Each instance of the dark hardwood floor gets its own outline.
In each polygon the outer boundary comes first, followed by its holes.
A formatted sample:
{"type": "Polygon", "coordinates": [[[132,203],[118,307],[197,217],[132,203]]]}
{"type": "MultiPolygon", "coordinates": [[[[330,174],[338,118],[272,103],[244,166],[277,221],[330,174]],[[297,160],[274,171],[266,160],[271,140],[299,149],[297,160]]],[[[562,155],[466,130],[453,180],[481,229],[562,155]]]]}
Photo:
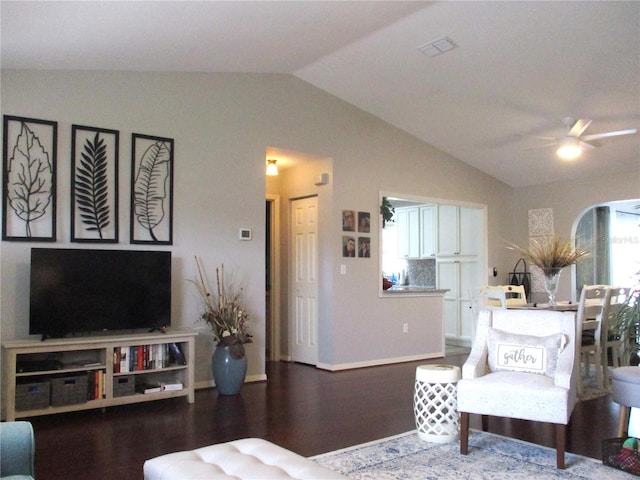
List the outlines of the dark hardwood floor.
{"type": "MultiPolygon", "coordinates": [[[[33,418],[36,443],[36,476],[39,480],[142,479],[142,465],[146,459],[174,451],[185,450],[245,437],[262,437],[306,457],[408,431],[415,428],[412,401],[416,365],[430,363],[462,364],[467,355],[454,355],[440,359],[360,369],[333,373],[294,363],[271,363],[267,367],[268,382],[246,384],[239,396],[219,396],[215,389],[198,390],[195,404],[188,404],[184,398],[97,410],[33,418]]],[[[616,436],[618,408],[608,396],[579,403],[575,408],[568,437],[568,451],[601,459],[601,440],[616,436]]],[[[551,426],[530,422],[490,418],[488,431],[552,447],[555,432],[551,426]]],[[[480,429],[480,418],[472,417],[471,427],[480,429]]]]}

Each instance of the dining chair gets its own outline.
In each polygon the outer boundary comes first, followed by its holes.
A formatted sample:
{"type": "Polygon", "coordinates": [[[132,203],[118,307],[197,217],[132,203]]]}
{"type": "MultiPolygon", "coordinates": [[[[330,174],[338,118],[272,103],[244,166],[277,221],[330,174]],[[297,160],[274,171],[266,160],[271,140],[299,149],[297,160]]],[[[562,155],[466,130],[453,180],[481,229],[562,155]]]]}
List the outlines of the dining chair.
{"type": "Polygon", "coordinates": [[[582,366],[583,372],[577,376],[578,384],[578,394],[582,395],[584,391],[584,379],[589,378],[591,361],[593,357],[597,386],[600,390],[604,388],[602,359],[601,333],[602,323],[602,315],[607,293],[610,287],[606,285],[584,285],[581,292],[576,318],[580,341],[579,358],[576,364],[578,368],[582,366]]]}
{"type": "Polygon", "coordinates": [[[471,307],[473,319],[471,338],[473,339],[475,336],[478,319],[479,314],[481,310],[486,309],[490,310],[497,309],[507,309],[506,297],[503,289],[491,286],[482,286],[469,289],[469,296],[471,303],[471,307]]]}
{"type": "Polygon", "coordinates": [[[494,288],[499,288],[505,291],[506,304],[507,306],[526,305],[527,299],[524,285],[499,285],[494,288]]]}
{"type": "Polygon", "coordinates": [[[628,360],[624,359],[624,346],[626,339],[624,325],[616,321],[616,314],[621,305],[625,303],[630,292],[630,288],[624,287],[610,287],[605,298],[602,316],[602,323],[600,339],[601,345],[603,376],[603,384],[606,389],[610,386],[609,357],[611,359],[611,367],[616,368],[621,366],[628,365],[628,360]]]}

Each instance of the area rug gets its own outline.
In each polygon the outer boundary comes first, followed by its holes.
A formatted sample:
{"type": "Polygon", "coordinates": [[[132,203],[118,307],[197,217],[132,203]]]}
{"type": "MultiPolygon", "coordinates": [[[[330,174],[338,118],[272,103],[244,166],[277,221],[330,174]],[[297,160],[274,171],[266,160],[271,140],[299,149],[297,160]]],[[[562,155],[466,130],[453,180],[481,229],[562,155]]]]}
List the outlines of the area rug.
{"type": "Polygon", "coordinates": [[[556,455],[553,449],[485,432],[472,431],[469,440],[469,455],[459,454],[459,442],[440,444],[426,442],[419,438],[416,431],[399,435],[312,457],[314,461],[355,480],[446,480],[450,479],[489,480],[534,480],[555,479],[586,480],[630,480],[638,477],[604,465],[598,460],[566,453],[566,470],[556,470],[556,455]]]}
{"type": "Polygon", "coordinates": [[[610,388],[601,388],[598,386],[595,371],[595,365],[592,369],[591,367],[587,376],[583,376],[583,393],[579,397],[579,401],[584,401],[608,395],[612,392],[610,388]]]}

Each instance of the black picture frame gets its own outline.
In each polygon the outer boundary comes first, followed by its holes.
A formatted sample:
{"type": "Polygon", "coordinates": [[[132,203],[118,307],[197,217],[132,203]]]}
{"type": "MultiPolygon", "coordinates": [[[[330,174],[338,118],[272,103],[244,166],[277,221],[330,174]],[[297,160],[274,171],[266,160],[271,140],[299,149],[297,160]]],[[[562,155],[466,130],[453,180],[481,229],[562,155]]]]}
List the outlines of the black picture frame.
{"type": "Polygon", "coordinates": [[[57,139],[57,122],[53,121],[7,115],[3,115],[3,212],[2,239],[8,241],[29,241],[52,242],[56,240],[56,215],[57,199],[56,195],[57,139]]]}
{"type": "Polygon", "coordinates": [[[132,138],[132,164],[131,187],[130,228],[130,243],[137,244],[173,245],[173,181],[174,159],[174,139],[133,133],[132,138]]]}
{"type": "Polygon", "coordinates": [[[118,243],[118,175],[119,153],[119,131],[101,128],[84,126],[73,124],[72,129],[71,162],[71,241],[89,243],[118,243]]]}

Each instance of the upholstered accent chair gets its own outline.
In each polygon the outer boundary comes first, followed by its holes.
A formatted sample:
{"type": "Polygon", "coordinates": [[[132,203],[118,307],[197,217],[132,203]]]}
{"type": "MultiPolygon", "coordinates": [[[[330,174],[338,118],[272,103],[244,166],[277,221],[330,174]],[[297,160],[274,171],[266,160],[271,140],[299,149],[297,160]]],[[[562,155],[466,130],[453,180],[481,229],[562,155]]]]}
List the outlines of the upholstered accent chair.
{"type": "Polygon", "coordinates": [[[33,480],[35,475],[34,470],[34,454],[35,446],[33,429],[31,423],[24,421],[18,421],[14,422],[0,422],[0,479],[10,478],[12,480],[33,480]]]}
{"type": "Polygon", "coordinates": [[[462,454],[468,454],[469,414],[483,415],[483,428],[488,415],[551,423],[555,425],[556,443],[556,462],[559,469],[565,468],[566,428],[576,402],[576,362],[577,354],[575,313],[546,310],[482,310],[479,315],[477,329],[470,355],[462,368],[462,378],[457,385],[457,404],[461,417],[460,450],[462,454]]]}

